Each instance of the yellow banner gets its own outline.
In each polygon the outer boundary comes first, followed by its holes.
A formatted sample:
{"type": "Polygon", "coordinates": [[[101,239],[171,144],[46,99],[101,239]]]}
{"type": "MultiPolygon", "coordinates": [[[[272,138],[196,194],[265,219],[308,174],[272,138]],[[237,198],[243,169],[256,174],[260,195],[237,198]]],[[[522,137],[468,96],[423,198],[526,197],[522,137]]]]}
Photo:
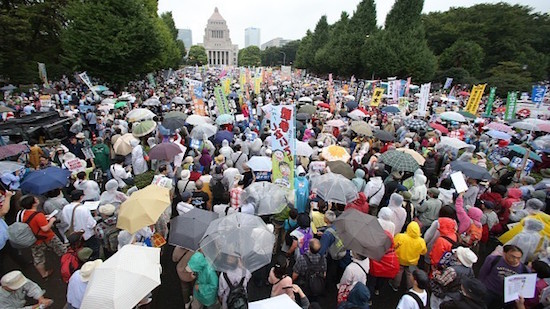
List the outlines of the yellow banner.
{"type": "Polygon", "coordinates": [[[475,85],[472,89],[471,93],[466,106],[464,110],[471,113],[472,114],[476,115],[478,112],[479,105],[481,101],[486,85],[487,84],[484,84],[480,85],[475,85]]]}
{"type": "Polygon", "coordinates": [[[230,92],[230,87],[231,79],[229,78],[225,78],[224,80],[223,78],[222,86],[223,94],[227,96],[230,92]]]}
{"type": "Polygon", "coordinates": [[[257,95],[259,95],[261,90],[261,78],[259,77],[255,77],[254,80],[254,93],[257,95]]]}
{"type": "Polygon", "coordinates": [[[244,70],[241,70],[240,75],[240,77],[239,81],[241,89],[243,89],[246,82],[246,74],[244,70]]]}
{"type": "Polygon", "coordinates": [[[380,105],[382,97],[383,94],[385,89],[383,88],[375,88],[372,96],[370,106],[377,107],[380,105]]]}

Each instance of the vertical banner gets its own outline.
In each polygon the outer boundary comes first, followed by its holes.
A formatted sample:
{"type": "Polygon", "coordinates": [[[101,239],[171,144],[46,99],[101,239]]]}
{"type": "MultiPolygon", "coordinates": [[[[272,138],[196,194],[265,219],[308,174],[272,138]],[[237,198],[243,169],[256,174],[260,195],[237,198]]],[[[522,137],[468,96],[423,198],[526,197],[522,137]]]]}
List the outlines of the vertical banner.
{"type": "Polygon", "coordinates": [[[487,84],[482,84],[484,85],[475,85],[472,89],[471,93],[465,108],[464,110],[474,115],[477,115],[480,102],[484,92],[486,85],[487,84]]]}
{"type": "Polygon", "coordinates": [[[147,76],[146,76],[151,87],[156,87],[156,83],[154,77],[152,73],[148,73],[147,76]]]}
{"type": "Polygon", "coordinates": [[[246,82],[246,72],[244,68],[241,68],[240,73],[239,79],[240,89],[244,89],[244,86],[246,82]]]}
{"type": "Polygon", "coordinates": [[[446,82],[445,82],[443,90],[444,89],[448,89],[452,84],[453,78],[448,78],[450,77],[446,78],[446,82]]]}
{"type": "Polygon", "coordinates": [[[328,90],[329,100],[330,112],[333,113],[336,108],[334,94],[334,87],[332,73],[329,74],[328,90]]]}
{"type": "Polygon", "coordinates": [[[50,88],[50,87],[47,76],[46,67],[44,63],[42,63],[38,62],[38,67],[39,77],[42,82],[43,83],[45,88],[50,88]]]}
{"type": "Polygon", "coordinates": [[[230,91],[230,85],[231,81],[230,78],[224,78],[222,81],[222,85],[223,93],[225,96],[229,95],[230,91]]]}
{"type": "Polygon", "coordinates": [[[411,77],[408,77],[407,80],[405,87],[405,91],[404,95],[407,96],[409,95],[409,91],[411,82],[411,77]]]}
{"type": "Polygon", "coordinates": [[[384,93],[384,88],[375,88],[372,96],[370,106],[377,107],[380,105],[383,93],[384,93]]]}
{"type": "Polygon", "coordinates": [[[188,79],[186,79],[187,84],[188,84],[191,90],[192,87],[193,91],[193,95],[198,98],[201,99],[203,98],[203,83],[199,81],[188,79]]]}
{"type": "Polygon", "coordinates": [[[485,113],[486,116],[490,116],[492,112],[492,109],[495,97],[496,89],[496,87],[491,87],[490,90],[489,96],[487,101],[485,113]]]}
{"type": "Polygon", "coordinates": [[[92,93],[96,96],[99,96],[93,88],[90,80],[86,72],[83,72],[78,75],[81,80],[82,80],[92,93]]]}
{"type": "Polygon", "coordinates": [[[261,78],[259,77],[255,77],[254,80],[254,93],[257,95],[259,95],[261,90],[261,78]]]}
{"type": "Polygon", "coordinates": [[[282,80],[289,81],[291,80],[291,66],[281,66],[281,76],[282,80]]]}
{"type": "Polygon", "coordinates": [[[408,108],[409,103],[406,97],[400,97],[399,99],[399,103],[398,107],[401,111],[402,112],[406,111],[408,108]]]}
{"type": "Polygon", "coordinates": [[[393,83],[394,84],[393,87],[392,99],[394,103],[397,103],[399,101],[399,97],[401,92],[401,80],[394,80],[393,83]]]}
{"type": "Polygon", "coordinates": [[[218,113],[219,115],[226,114],[232,114],[230,109],[229,106],[227,98],[224,94],[222,89],[223,88],[219,86],[214,88],[214,93],[216,100],[216,105],[218,109],[218,113]]]}
{"type": "Polygon", "coordinates": [[[531,99],[533,103],[535,103],[537,108],[539,108],[542,103],[547,90],[548,89],[544,86],[539,86],[541,85],[537,86],[533,86],[532,94],[531,99]]]}
{"type": "Polygon", "coordinates": [[[517,92],[508,92],[508,94],[506,104],[506,110],[504,115],[504,119],[506,120],[513,119],[515,116],[515,112],[517,100],[517,92]]]}
{"type": "Polygon", "coordinates": [[[194,109],[194,114],[204,116],[206,116],[205,104],[202,98],[195,98],[193,99],[194,109]]]}
{"type": "Polygon", "coordinates": [[[429,97],[431,85],[431,83],[426,83],[428,84],[422,84],[421,86],[420,97],[418,102],[418,106],[417,115],[422,117],[426,116],[427,110],[427,105],[429,97]]]}
{"type": "Polygon", "coordinates": [[[364,80],[360,80],[358,84],[356,93],[355,95],[356,101],[360,106],[361,104],[361,99],[365,86],[365,82],[364,80]]]}
{"type": "Polygon", "coordinates": [[[394,100],[393,99],[393,95],[395,88],[394,80],[395,82],[396,78],[394,77],[392,78],[388,78],[387,86],[387,95],[388,99],[394,100]]]}
{"type": "Polygon", "coordinates": [[[292,189],[294,184],[294,174],[295,136],[295,130],[294,126],[295,120],[295,113],[294,106],[288,105],[277,106],[273,106],[271,113],[271,126],[272,134],[271,138],[272,154],[272,182],[292,189]]]}

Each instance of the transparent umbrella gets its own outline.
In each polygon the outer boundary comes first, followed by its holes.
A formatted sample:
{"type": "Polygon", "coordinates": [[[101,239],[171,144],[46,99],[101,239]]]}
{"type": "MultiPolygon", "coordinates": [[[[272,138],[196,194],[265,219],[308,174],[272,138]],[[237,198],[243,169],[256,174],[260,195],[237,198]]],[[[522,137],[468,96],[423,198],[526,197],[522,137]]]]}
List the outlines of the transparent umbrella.
{"type": "Polygon", "coordinates": [[[247,203],[253,203],[255,206],[255,211],[257,215],[264,215],[273,214],[281,212],[290,200],[289,196],[293,193],[287,188],[268,182],[255,182],[246,188],[242,194],[241,199],[247,203]]]}
{"type": "Polygon", "coordinates": [[[216,134],[217,131],[217,127],[213,125],[205,123],[198,125],[191,131],[190,135],[192,138],[202,140],[205,134],[207,138],[212,136],[216,134]]]}
{"type": "Polygon", "coordinates": [[[357,199],[358,195],[357,189],[353,182],[340,174],[331,173],[328,173],[312,178],[312,188],[317,194],[320,197],[324,200],[342,204],[347,204],[357,199]]]}
{"type": "Polygon", "coordinates": [[[228,216],[212,221],[200,243],[200,248],[207,259],[217,271],[224,272],[234,270],[235,266],[239,265],[252,272],[270,263],[275,239],[274,235],[260,217],[243,213],[235,213],[228,216]]]}
{"type": "Polygon", "coordinates": [[[134,109],[129,112],[128,113],[126,117],[127,118],[129,122],[141,121],[142,120],[151,119],[156,116],[153,112],[148,109],[142,108],[136,108],[138,109],[134,109]]]}

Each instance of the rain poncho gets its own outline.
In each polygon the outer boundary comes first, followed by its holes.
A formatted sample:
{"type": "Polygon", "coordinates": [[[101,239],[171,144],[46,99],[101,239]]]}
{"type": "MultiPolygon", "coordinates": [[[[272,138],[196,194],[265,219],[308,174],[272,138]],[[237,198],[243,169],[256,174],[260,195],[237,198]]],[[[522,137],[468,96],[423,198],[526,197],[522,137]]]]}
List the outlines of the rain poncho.
{"type": "Polygon", "coordinates": [[[378,221],[383,229],[393,235],[395,235],[395,224],[393,223],[394,219],[394,212],[387,207],[382,207],[384,208],[381,208],[378,214],[378,221]]]}
{"type": "Polygon", "coordinates": [[[295,207],[298,213],[305,213],[309,210],[307,208],[308,202],[310,188],[309,182],[305,176],[297,176],[294,183],[295,189],[295,207]]]}
{"type": "Polygon", "coordinates": [[[545,206],[543,202],[537,199],[533,198],[527,201],[525,205],[525,209],[523,209],[511,214],[509,218],[511,222],[517,222],[531,214],[535,214],[541,211],[544,207],[545,206]]]}
{"type": "Polygon", "coordinates": [[[526,263],[528,261],[532,261],[535,257],[535,253],[539,245],[541,238],[540,231],[544,229],[544,224],[540,221],[536,219],[529,218],[523,221],[524,229],[504,245],[515,245],[519,247],[523,252],[521,260],[522,263],[526,263]]]}
{"type": "Polygon", "coordinates": [[[474,207],[470,207],[467,212],[465,211],[463,198],[459,196],[456,200],[456,204],[455,204],[459,226],[458,230],[459,234],[461,234],[467,231],[472,223],[477,225],[477,226],[481,227],[481,219],[483,212],[478,208],[474,207]]]}
{"type": "Polygon", "coordinates": [[[114,179],[110,179],[105,185],[105,191],[101,194],[100,199],[100,205],[111,204],[117,207],[129,197],[122,192],[118,191],[118,182],[114,179]]]}
{"type": "Polygon", "coordinates": [[[226,161],[231,159],[234,152],[232,148],[229,146],[229,142],[227,140],[223,140],[222,142],[222,146],[219,151],[220,154],[224,155],[226,161]]]}
{"type": "Polygon", "coordinates": [[[193,297],[198,301],[205,306],[210,306],[217,302],[218,278],[215,271],[208,262],[203,254],[199,252],[195,252],[189,261],[188,266],[193,273],[194,271],[197,275],[195,286],[193,290],[193,297]]]}
{"type": "Polygon", "coordinates": [[[363,169],[360,168],[355,171],[355,178],[352,179],[352,181],[355,185],[356,186],[358,191],[363,191],[365,187],[366,183],[365,178],[364,180],[365,172],[363,169]]]}
{"type": "Polygon", "coordinates": [[[416,207],[422,203],[426,198],[427,194],[426,182],[427,180],[426,176],[420,174],[416,174],[415,176],[414,174],[414,184],[412,188],[410,190],[411,195],[412,195],[411,199],[411,203],[416,207]]]}
{"type": "Polygon", "coordinates": [[[427,252],[426,243],[421,237],[420,228],[417,222],[413,221],[408,225],[405,233],[400,233],[395,236],[394,241],[396,254],[398,257],[400,265],[405,266],[413,266],[418,264],[419,257],[427,252]]]}
{"type": "Polygon", "coordinates": [[[144,173],[148,170],[147,162],[145,161],[144,156],[143,150],[141,146],[137,140],[132,140],[129,144],[133,147],[132,154],[132,168],[134,175],[138,175],[144,173]]]}
{"type": "Polygon", "coordinates": [[[400,194],[394,193],[390,196],[390,202],[389,200],[388,208],[393,212],[394,216],[392,222],[394,223],[395,227],[395,232],[400,232],[402,229],[405,223],[407,214],[405,209],[402,206],[403,201],[403,197],[400,194]]]}

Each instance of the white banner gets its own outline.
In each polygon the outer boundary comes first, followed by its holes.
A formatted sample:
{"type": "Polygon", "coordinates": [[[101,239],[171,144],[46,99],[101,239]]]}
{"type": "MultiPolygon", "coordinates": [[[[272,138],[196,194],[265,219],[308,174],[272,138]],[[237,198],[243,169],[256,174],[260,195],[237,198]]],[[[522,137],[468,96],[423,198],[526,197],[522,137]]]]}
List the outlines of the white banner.
{"type": "Polygon", "coordinates": [[[430,91],[431,83],[426,83],[428,84],[422,84],[421,86],[420,97],[418,102],[418,106],[417,115],[421,116],[422,117],[426,116],[428,99],[429,99],[429,95],[430,91]]]}
{"type": "Polygon", "coordinates": [[[98,95],[93,88],[90,80],[86,72],[83,72],[78,75],[80,78],[86,85],[92,93],[97,96],[98,95]]]}
{"type": "Polygon", "coordinates": [[[394,102],[394,103],[399,101],[400,94],[401,90],[401,80],[397,80],[393,81],[393,89],[392,98],[394,102]]]}

